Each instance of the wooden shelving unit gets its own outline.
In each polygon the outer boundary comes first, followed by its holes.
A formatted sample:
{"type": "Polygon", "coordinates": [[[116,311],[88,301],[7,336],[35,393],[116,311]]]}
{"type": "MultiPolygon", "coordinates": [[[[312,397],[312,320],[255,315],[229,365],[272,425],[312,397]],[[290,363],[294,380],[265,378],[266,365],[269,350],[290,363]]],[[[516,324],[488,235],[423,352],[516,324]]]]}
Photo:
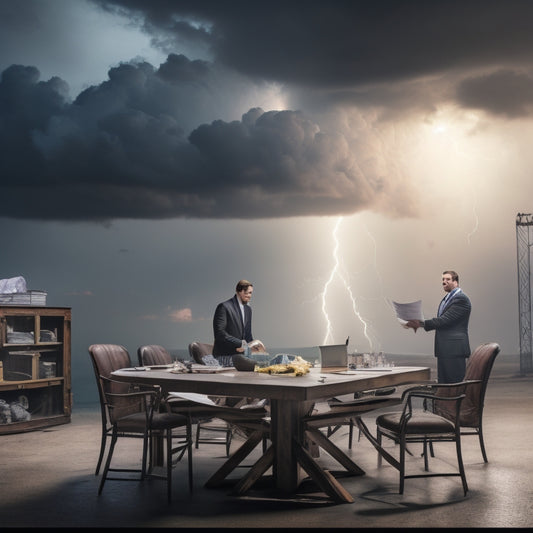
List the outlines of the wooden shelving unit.
{"type": "Polygon", "coordinates": [[[7,305],[0,305],[0,399],[9,405],[15,403],[25,408],[23,419],[6,420],[6,416],[0,417],[0,435],[4,434],[30,431],[70,422],[72,406],[71,375],[71,309],[64,307],[50,307],[7,305]]]}

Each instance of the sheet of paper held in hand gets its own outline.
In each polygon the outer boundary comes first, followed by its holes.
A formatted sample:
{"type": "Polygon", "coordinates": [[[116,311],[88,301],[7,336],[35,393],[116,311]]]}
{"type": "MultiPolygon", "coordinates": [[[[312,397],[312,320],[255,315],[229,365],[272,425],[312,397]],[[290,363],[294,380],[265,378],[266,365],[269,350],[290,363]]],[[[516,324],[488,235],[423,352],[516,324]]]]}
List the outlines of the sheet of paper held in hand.
{"type": "Polygon", "coordinates": [[[405,324],[410,320],[424,320],[422,309],[422,300],[417,301],[408,303],[404,303],[392,302],[395,310],[398,321],[405,327],[405,324]]]}

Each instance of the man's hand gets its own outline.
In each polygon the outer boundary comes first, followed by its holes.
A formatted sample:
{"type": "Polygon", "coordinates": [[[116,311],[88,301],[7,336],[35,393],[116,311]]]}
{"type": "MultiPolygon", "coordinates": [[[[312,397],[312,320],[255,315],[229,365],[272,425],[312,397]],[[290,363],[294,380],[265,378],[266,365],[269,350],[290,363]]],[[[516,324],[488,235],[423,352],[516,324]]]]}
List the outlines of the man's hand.
{"type": "Polygon", "coordinates": [[[423,326],[419,320],[409,320],[405,325],[405,327],[410,328],[412,328],[416,334],[417,329],[423,326]]]}
{"type": "Polygon", "coordinates": [[[263,343],[259,340],[255,339],[256,340],[252,340],[249,344],[250,349],[251,347],[251,352],[253,353],[266,352],[266,349],[263,343]]]}

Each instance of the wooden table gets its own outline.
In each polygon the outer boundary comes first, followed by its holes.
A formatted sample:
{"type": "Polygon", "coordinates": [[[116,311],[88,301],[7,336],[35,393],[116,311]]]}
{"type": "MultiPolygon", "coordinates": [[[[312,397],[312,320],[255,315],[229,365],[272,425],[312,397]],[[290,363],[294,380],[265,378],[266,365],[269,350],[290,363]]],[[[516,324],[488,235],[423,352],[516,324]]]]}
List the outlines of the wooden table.
{"type": "MultiPolygon", "coordinates": [[[[309,374],[297,377],[249,372],[229,371],[215,374],[193,373],[174,374],[164,370],[134,371],[124,369],[113,372],[114,380],[160,386],[164,392],[193,392],[217,396],[237,396],[269,399],[271,412],[271,439],[272,445],[238,484],[237,493],[242,495],[272,465],[275,486],[283,494],[292,494],[296,492],[301,479],[300,465],[333,500],[340,502],[353,502],[353,498],[330,473],[322,469],[305,448],[301,420],[309,411],[315,402],[336,396],[416,381],[424,381],[430,379],[430,369],[425,367],[392,367],[384,369],[365,369],[348,375],[312,368],[309,374]]],[[[215,486],[223,480],[251,450],[239,452],[239,448],[208,482],[208,486],[215,486]]],[[[352,474],[365,473],[347,455],[336,457],[352,474]]],[[[247,442],[240,448],[246,448],[247,442]]]]}

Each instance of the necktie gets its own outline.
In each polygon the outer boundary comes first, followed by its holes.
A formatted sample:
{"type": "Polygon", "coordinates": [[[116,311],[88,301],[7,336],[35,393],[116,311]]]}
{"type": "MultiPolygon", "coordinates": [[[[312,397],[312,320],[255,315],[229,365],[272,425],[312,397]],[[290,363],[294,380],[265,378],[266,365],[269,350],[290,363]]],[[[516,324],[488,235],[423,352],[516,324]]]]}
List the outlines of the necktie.
{"type": "Polygon", "coordinates": [[[444,297],[441,301],[439,305],[438,312],[438,316],[441,316],[444,306],[446,297],[444,297]]]}
{"type": "Polygon", "coordinates": [[[449,299],[454,292],[456,292],[455,290],[446,294],[446,295],[442,300],[439,306],[438,312],[438,316],[441,316],[444,310],[449,299]]]}

